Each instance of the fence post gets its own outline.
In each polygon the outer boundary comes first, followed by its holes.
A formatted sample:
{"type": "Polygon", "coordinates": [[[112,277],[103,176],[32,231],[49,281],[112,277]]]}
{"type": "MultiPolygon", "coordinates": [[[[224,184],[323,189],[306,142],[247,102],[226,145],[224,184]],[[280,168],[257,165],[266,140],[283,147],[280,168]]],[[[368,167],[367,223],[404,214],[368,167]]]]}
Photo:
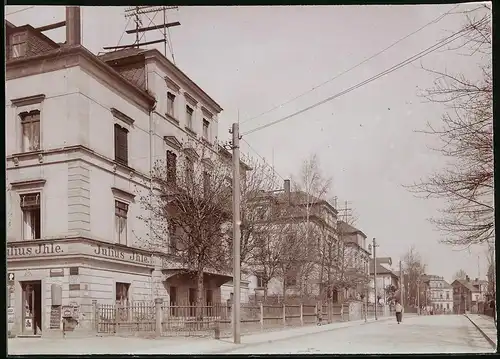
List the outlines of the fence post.
{"type": "Polygon", "coordinates": [[[157,336],[161,336],[162,324],[162,307],[163,299],[161,298],[155,298],[155,316],[156,322],[155,331],[157,336]]]}
{"type": "Polygon", "coordinates": [[[99,316],[98,315],[97,300],[92,300],[92,326],[95,331],[97,331],[98,327],[98,320],[99,316]]]}
{"type": "Polygon", "coordinates": [[[260,323],[261,329],[263,332],[264,326],[264,307],[262,301],[260,304],[260,323]]]}
{"type": "Polygon", "coordinates": [[[286,326],[286,306],[284,302],[283,305],[283,325],[286,326]]]}
{"type": "Polygon", "coordinates": [[[303,316],[303,303],[301,303],[300,306],[300,321],[302,327],[304,325],[303,316]]]}

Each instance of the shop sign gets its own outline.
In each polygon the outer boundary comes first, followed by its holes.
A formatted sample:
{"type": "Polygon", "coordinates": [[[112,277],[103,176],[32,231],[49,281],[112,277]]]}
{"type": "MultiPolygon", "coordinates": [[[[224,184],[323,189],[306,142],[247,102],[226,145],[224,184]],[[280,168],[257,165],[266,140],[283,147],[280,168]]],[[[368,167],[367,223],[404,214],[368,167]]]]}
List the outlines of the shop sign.
{"type": "Polygon", "coordinates": [[[63,248],[58,244],[54,242],[50,242],[48,243],[41,243],[36,245],[28,246],[17,246],[11,245],[7,247],[7,258],[20,257],[27,257],[43,255],[55,255],[64,253],[63,248]]]}
{"type": "Polygon", "coordinates": [[[136,251],[132,250],[125,250],[120,248],[108,246],[103,246],[97,245],[94,249],[94,254],[98,255],[102,257],[114,259],[125,260],[135,262],[142,264],[152,264],[152,259],[150,255],[146,255],[136,251]]]}
{"type": "Polygon", "coordinates": [[[32,318],[31,320],[31,318],[26,318],[25,321],[25,329],[30,330],[34,329],[33,328],[32,318]]]}

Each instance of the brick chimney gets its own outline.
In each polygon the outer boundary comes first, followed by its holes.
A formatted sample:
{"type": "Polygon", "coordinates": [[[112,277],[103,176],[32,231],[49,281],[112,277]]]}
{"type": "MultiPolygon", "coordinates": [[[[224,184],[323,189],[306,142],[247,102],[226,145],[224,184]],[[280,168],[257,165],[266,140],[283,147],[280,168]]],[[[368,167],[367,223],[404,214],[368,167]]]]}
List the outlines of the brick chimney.
{"type": "Polygon", "coordinates": [[[66,45],[81,45],[81,23],[80,6],[66,6],[66,45]]]}
{"type": "Polygon", "coordinates": [[[467,274],[466,276],[466,281],[469,282],[470,282],[470,278],[467,274]]]}

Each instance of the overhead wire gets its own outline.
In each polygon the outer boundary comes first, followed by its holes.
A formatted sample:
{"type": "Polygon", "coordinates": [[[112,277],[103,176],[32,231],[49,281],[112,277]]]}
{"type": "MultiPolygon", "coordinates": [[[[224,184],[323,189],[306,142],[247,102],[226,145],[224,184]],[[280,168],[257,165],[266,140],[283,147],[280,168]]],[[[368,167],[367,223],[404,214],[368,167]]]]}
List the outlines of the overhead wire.
{"type": "Polygon", "coordinates": [[[282,118],[250,130],[243,133],[242,136],[247,135],[266,128],[289,119],[312,109],[348,93],[357,89],[380,78],[414,62],[415,61],[460,38],[473,31],[475,26],[488,19],[487,18],[481,20],[478,22],[456,32],[422,51],[375,75],[328,98],[282,118]]]}
{"type": "Polygon", "coordinates": [[[11,15],[24,11],[28,10],[35,7],[36,6],[28,6],[28,7],[18,10],[8,13],[5,14],[5,16],[11,15]]]}
{"type": "MultiPolygon", "coordinates": [[[[264,157],[260,155],[257,151],[249,142],[242,138],[241,140],[246,143],[251,150],[263,161],[263,163],[273,171],[273,175],[276,175],[284,181],[285,181],[285,178],[278,173],[275,169],[273,165],[272,167],[269,163],[268,164],[264,157]]],[[[273,178],[273,184],[277,186],[276,179],[277,178],[273,178]]]]}
{"type": "Polygon", "coordinates": [[[285,102],[259,114],[255,116],[245,120],[241,123],[242,125],[250,121],[260,117],[271,112],[288,104],[306,95],[331,82],[355,69],[378,56],[410,37],[421,31],[427,27],[433,24],[438,22],[448,15],[460,5],[459,3],[452,8],[431,21],[422,26],[418,29],[412,32],[371,56],[367,58],[337,75],[327,80],[305,92],[304,92],[285,102]]]}

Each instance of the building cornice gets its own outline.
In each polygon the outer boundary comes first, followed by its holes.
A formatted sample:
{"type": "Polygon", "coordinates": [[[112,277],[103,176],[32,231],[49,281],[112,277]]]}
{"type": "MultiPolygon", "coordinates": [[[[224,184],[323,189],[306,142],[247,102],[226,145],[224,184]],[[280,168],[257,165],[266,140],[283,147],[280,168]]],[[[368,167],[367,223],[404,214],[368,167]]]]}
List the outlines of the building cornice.
{"type": "Polygon", "coordinates": [[[122,76],[115,70],[81,45],[74,46],[66,46],[43,53],[39,55],[16,59],[11,59],[6,62],[6,81],[29,76],[80,66],[89,73],[109,84],[112,88],[131,100],[148,112],[153,108],[156,101],[154,97],[136,86],[131,82],[122,76]]]}
{"type": "MultiPolygon", "coordinates": [[[[155,49],[151,49],[144,52],[146,60],[151,59],[155,60],[161,64],[167,69],[167,73],[173,74],[186,88],[186,89],[195,94],[208,106],[213,109],[214,113],[219,113],[223,110],[221,106],[214,100],[182,71],[165,57],[159,51],[155,49]]],[[[175,79],[170,79],[173,81],[175,79]]]]}

